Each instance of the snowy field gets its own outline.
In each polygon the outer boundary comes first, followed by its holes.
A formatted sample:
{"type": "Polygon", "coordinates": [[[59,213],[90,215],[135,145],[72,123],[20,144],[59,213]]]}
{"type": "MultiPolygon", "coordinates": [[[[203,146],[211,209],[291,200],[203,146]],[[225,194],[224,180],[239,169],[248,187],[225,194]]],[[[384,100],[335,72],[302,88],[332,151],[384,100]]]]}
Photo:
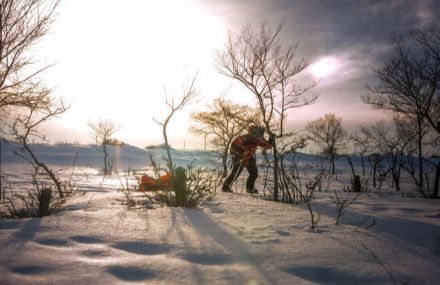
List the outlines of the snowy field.
{"type": "MultiPolygon", "coordinates": [[[[198,209],[169,208],[157,206],[151,209],[127,210],[124,196],[116,190],[121,186],[120,177],[103,178],[98,171],[102,157],[98,148],[73,146],[40,147],[39,152],[64,177],[69,177],[74,156],[78,152],[73,181],[85,192],[68,201],[61,211],[49,217],[11,220],[0,220],[0,284],[253,284],[440,284],[440,201],[406,197],[393,192],[364,193],[345,211],[340,225],[335,225],[336,207],[329,197],[337,189],[341,196],[354,195],[340,191],[340,187],[317,193],[312,207],[321,217],[316,231],[310,230],[310,217],[306,205],[292,205],[266,201],[262,195],[243,194],[241,183],[235,189],[236,193],[216,193],[212,200],[203,202],[198,209]]],[[[2,146],[2,183],[19,185],[29,178],[28,167],[12,154],[12,146],[2,146]]],[[[116,156],[118,167],[145,168],[149,159],[146,151],[125,145],[116,156]]],[[[210,157],[204,152],[176,152],[176,161],[184,166],[189,163],[206,164],[210,157]]],[[[338,161],[342,179],[349,170],[343,161],[338,161]]],[[[410,191],[408,183],[404,184],[405,190],[410,191]]],[[[161,153],[153,153],[157,159],[161,153]]]]}

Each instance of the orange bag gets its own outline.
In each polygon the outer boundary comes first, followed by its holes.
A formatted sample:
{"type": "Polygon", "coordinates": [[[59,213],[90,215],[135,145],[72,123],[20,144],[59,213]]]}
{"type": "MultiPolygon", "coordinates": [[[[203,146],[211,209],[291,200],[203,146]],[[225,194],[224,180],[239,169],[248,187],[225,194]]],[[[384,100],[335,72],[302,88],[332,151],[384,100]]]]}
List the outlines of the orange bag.
{"type": "Polygon", "coordinates": [[[139,191],[144,191],[155,187],[156,185],[157,184],[155,179],[147,175],[143,175],[140,180],[139,189],[139,191]]]}
{"type": "Polygon", "coordinates": [[[159,177],[159,181],[163,184],[165,184],[169,183],[171,177],[171,173],[167,172],[165,172],[167,173],[159,177]]]}
{"type": "Polygon", "coordinates": [[[157,189],[164,185],[169,183],[170,182],[171,174],[168,172],[165,173],[167,174],[161,175],[158,179],[154,179],[154,178],[147,175],[143,175],[140,180],[139,187],[139,191],[145,191],[157,189]]]}

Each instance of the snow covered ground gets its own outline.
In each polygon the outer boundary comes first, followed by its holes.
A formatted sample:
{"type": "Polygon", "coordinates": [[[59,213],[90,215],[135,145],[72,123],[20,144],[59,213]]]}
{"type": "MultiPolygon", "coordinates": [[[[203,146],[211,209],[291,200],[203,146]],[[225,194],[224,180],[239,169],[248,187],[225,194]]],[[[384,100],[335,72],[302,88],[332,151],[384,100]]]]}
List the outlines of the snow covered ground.
{"type": "MultiPolygon", "coordinates": [[[[124,203],[126,198],[117,190],[121,185],[118,177],[102,178],[96,169],[101,157],[89,147],[84,147],[85,157],[79,154],[74,179],[86,194],[76,196],[65,205],[63,210],[49,217],[11,220],[0,220],[0,284],[255,284],[393,284],[393,277],[395,284],[440,284],[440,201],[403,197],[392,192],[379,195],[374,193],[363,194],[345,211],[341,225],[335,225],[336,214],[335,205],[328,196],[333,192],[318,192],[312,207],[321,215],[317,231],[310,230],[310,217],[306,206],[277,203],[265,200],[261,195],[242,194],[239,186],[238,193],[217,193],[212,200],[203,202],[199,209],[162,208],[128,210],[124,203]]],[[[2,152],[2,178],[4,182],[26,179],[26,167],[7,152],[2,152]]],[[[122,166],[143,167],[149,157],[145,151],[127,146],[119,158],[122,166]]],[[[46,158],[56,167],[63,168],[64,176],[69,176],[72,159],[67,159],[66,148],[75,153],[73,147],[65,146],[64,151],[56,152],[51,148],[46,158]]],[[[207,154],[200,152],[176,152],[177,161],[207,161],[207,154]]],[[[341,191],[340,196],[352,195],[341,191]]]]}

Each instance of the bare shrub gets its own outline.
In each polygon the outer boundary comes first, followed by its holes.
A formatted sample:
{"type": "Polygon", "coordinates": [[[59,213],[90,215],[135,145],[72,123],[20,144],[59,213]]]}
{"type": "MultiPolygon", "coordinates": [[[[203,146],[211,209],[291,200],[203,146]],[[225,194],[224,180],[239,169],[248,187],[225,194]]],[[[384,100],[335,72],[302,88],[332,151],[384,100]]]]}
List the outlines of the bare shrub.
{"type": "Polygon", "coordinates": [[[186,169],[181,167],[175,168],[175,177],[171,179],[171,183],[162,191],[158,191],[155,196],[154,199],[163,205],[174,207],[196,208],[201,201],[206,199],[210,199],[216,191],[218,185],[216,176],[214,172],[216,170],[210,170],[188,166],[186,169]]]}
{"type": "Polygon", "coordinates": [[[329,195],[330,199],[335,203],[337,214],[338,212],[335,224],[338,225],[341,217],[342,217],[344,209],[348,208],[354,202],[359,198],[360,194],[359,192],[356,196],[350,195],[346,195],[343,197],[340,196],[337,191],[334,191],[334,195],[329,195]]]}
{"type": "MultiPolygon", "coordinates": [[[[38,217],[48,216],[60,209],[60,208],[66,201],[67,195],[60,197],[56,191],[55,192],[56,187],[51,179],[48,179],[46,173],[37,168],[32,175],[32,189],[24,190],[20,192],[11,190],[8,196],[6,194],[6,202],[0,208],[0,217],[5,218],[15,218],[38,217]]],[[[73,191],[69,191],[68,192],[73,193],[73,191]]]]}
{"type": "Polygon", "coordinates": [[[317,191],[321,192],[323,187],[324,180],[329,176],[328,169],[320,163],[318,162],[307,164],[301,167],[298,164],[297,158],[293,157],[288,170],[287,171],[284,165],[281,169],[283,174],[283,181],[286,185],[286,190],[288,201],[296,204],[305,203],[310,214],[311,224],[311,229],[315,230],[321,216],[315,214],[313,207],[314,195],[317,191]]]}
{"type": "Polygon", "coordinates": [[[70,177],[65,181],[58,178],[51,169],[49,174],[45,168],[38,165],[33,165],[33,170],[31,183],[32,189],[19,189],[13,188],[9,183],[9,192],[5,186],[3,192],[4,203],[0,205],[0,218],[15,218],[38,217],[48,216],[61,209],[61,206],[70,198],[77,194],[84,193],[76,184],[73,180],[77,155],[74,160],[70,177]],[[56,177],[57,184],[55,183],[53,177],[56,177]],[[61,190],[61,195],[58,188],[58,186],[61,190]]]}
{"type": "Polygon", "coordinates": [[[120,178],[121,185],[118,189],[125,197],[125,202],[128,209],[148,208],[152,208],[156,205],[175,207],[182,207],[195,208],[204,200],[211,199],[217,189],[219,176],[215,174],[216,170],[206,168],[194,167],[190,165],[185,168],[179,167],[174,169],[174,174],[168,183],[161,181],[160,175],[165,169],[155,162],[151,154],[150,157],[153,175],[158,184],[150,191],[139,191],[139,182],[137,178],[133,179],[137,175],[130,169],[124,173],[124,177],[120,178]]]}
{"type": "Polygon", "coordinates": [[[125,199],[125,204],[129,210],[133,209],[146,208],[152,208],[152,206],[155,202],[147,193],[143,192],[139,192],[139,184],[137,180],[132,178],[136,176],[133,170],[129,168],[128,170],[123,172],[123,177],[121,177],[118,172],[118,176],[120,183],[120,187],[118,187],[118,192],[120,192],[124,195],[125,199]]]}

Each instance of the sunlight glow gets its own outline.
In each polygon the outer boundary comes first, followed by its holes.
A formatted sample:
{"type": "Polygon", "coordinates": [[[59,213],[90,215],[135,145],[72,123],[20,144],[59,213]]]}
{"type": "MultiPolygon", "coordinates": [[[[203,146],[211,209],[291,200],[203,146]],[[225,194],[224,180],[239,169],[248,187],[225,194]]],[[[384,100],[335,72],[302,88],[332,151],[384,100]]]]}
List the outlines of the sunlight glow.
{"type": "MultiPolygon", "coordinates": [[[[217,85],[219,75],[209,71],[212,67],[214,51],[222,47],[228,31],[220,19],[206,8],[200,0],[176,1],[153,0],[149,1],[136,0],[122,6],[119,1],[99,0],[92,1],[78,0],[62,2],[59,12],[60,17],[55,21],[51,32],[42,43],[41,50],[47,63],[57,63],[45,75],[45,82],[56,90],[72,107],[62,118],[63,129],[70,129],[87,136],[87,123],[103,118],[112,120],[121,127],[116,136],[131,141],[141,138],[162,141],[161,128],[153,122],[152,117],[161,120],[169,110],[165,103],[164,86],[167,90],[168,98],[178,99],[182,92],[182,86],[197,73],[201,74],[196,82],[196,88],[202,94],[219,95],[203,90],[217,85]]],[[[172,122],[170,140],[187,132],[188,125],[184,119],[178,129],[172,122]]],[[[181,113],[190,113],[191,105],[181,113]]],[[[206,102],[213,100],[206,97],[206,102]]]]}
{"type": "Polygon", "coordinates": [[[312,63],[309,69],[313,76],[319,79],[327,77],[335,73],[339,67],[339,63],[337,59],[332,57],[329,57],[318,60],[317,62],[312,63]]]}

